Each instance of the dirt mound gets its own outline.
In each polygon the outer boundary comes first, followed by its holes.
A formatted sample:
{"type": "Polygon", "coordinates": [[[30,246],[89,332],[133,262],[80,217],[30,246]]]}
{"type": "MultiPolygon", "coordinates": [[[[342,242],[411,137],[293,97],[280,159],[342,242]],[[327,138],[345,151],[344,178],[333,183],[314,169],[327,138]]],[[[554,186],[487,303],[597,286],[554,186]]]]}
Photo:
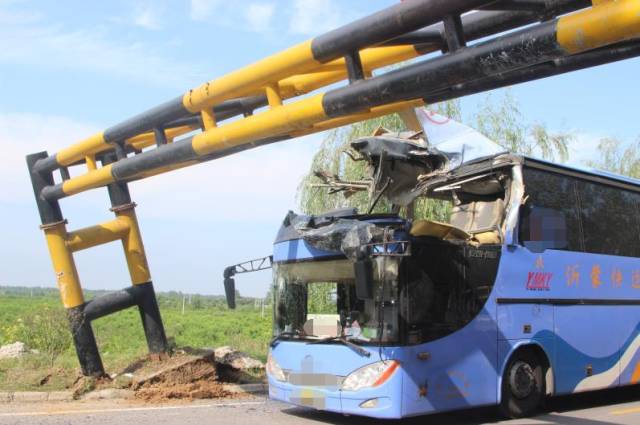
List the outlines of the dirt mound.
{"type": "Polygon", "coordinates": [[[238,395],[226,391],[220,383],[214,382],[197,382],[199,383],[179,384],[157,384],[143,387],[135,391],[134,395],[136,399],[148,402],[161,402],[169,400],[185,400],[206,399],[228,397],[238,395]]]}
{"type": "Polygon", "coordinates": [[[173,399],[185,399],[189,400],[228,397],[232,394],[224,390],[222,385],[218,380],[218,375],[213,353],[197,354],[184,354],[177,354],[167,360],[159,362],[148,362],[136,372],[131,388],[134,392],[135,398],[146,401],[157,402],[173,399]]]}

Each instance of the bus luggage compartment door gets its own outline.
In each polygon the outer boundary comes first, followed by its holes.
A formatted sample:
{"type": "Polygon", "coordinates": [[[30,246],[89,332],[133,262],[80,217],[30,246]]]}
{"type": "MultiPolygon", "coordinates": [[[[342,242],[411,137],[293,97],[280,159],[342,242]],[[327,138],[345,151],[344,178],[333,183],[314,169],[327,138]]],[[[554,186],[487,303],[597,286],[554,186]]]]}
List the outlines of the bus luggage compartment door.
{"type": "Polygon", "coordinates": [[[555,305],[556,363],[555,373],[557,393],[579,392],[617,386],[619,386],[621,350],[623,340],[632,333],[635,326],[622,320],[620,306],[592,305],[577,305],[567,306],[555,305]]]}

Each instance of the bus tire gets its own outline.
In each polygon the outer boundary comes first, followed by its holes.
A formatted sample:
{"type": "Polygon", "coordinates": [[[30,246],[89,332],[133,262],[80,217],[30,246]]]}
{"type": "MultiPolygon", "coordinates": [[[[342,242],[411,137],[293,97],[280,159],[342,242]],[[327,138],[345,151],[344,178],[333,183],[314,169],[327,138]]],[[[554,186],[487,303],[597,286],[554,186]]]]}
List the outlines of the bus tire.
{"type": "Polygon", "coordinates": [[[536,354],[533,350],[525,349],[521,349],[514,353],[506,367],[502,378],[500,411],[506,416],[512,418],[520,418],[530,416],[537,412],[542,406],[545,396],[545,391],[544,366],[536,354]]]}

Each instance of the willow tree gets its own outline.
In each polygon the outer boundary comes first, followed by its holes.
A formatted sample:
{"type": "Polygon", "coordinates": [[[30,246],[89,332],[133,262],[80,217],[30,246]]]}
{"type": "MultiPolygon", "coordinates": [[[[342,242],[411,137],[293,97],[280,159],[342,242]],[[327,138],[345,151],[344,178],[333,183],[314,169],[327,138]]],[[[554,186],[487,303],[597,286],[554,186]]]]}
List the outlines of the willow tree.
{"type": "MultiPolygon", "coordinates": [[[[366,163],[362,161],[354,161],[345,152],[350,152],[350,142],[359,137],[369,136],[381,126],[392,132],[406,131],[406,126],[398,114],[392,114],[387,116],[365,121],[334,130],[329,133],[314,156],[310,169],[299,184],[297,196],[301,211],[307,214],[317,214],[338,208],[355,207],[361,212],[365,212],[370,202],[368,191],[346,192],[331,195],[326,188],[316,186],[322,183],[315,173],[321,170],[332,175],[339,175],[343,180],[350,181],[362,180],[366,175],[366,163]]],[[[551,160],[566,161],[568,154],[568,143],[573,136],[566,133],[550,133],[543,124],[535,122],[529,124],[523,117],[518,103],[509,90],[505,90],[497,99],[494,95],[488,95],[468,121],[464,120],[460,102],[456,100],[432,105],[428,108],[440,114],[462,122],[465,121],[492,140],[509,151],[529,155],[536,155],[551,160]]],[[[451,206],[449,202],[423,198],[418,198],[414,205],[414,218],[427,218],[440,221],[447,221],[451,206]]],[[[382,198],[372,212],[389,212],[391,205],[382,198]]]]}
{"type": "Polygon", "coordinates": [[[594,161],[588,161],[587,164],[592,167],[636,178],[640,178],[640,139],[636,140],[633,144],[626,146],[620,140],[612,138],[603,138],[598,145],[598,155],[599,159],[594,161]]]}

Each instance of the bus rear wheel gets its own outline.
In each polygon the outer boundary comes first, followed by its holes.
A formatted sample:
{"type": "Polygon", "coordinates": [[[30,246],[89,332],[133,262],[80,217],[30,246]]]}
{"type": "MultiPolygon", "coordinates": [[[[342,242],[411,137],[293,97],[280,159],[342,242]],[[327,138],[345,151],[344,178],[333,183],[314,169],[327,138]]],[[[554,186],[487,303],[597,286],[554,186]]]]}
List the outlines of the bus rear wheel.
{"type": "Polygon", "coordinates": [[[502,380],[502,385],[501,389],[502,393],[500,408],[503,414],[511,418],[518,418],[530,416],[538,411],[541,407],[544,400],[545,391],[544,368],[537,355],[531,350],[524,349],[516,352],[512,357],[506,367],[502,380]]]}

